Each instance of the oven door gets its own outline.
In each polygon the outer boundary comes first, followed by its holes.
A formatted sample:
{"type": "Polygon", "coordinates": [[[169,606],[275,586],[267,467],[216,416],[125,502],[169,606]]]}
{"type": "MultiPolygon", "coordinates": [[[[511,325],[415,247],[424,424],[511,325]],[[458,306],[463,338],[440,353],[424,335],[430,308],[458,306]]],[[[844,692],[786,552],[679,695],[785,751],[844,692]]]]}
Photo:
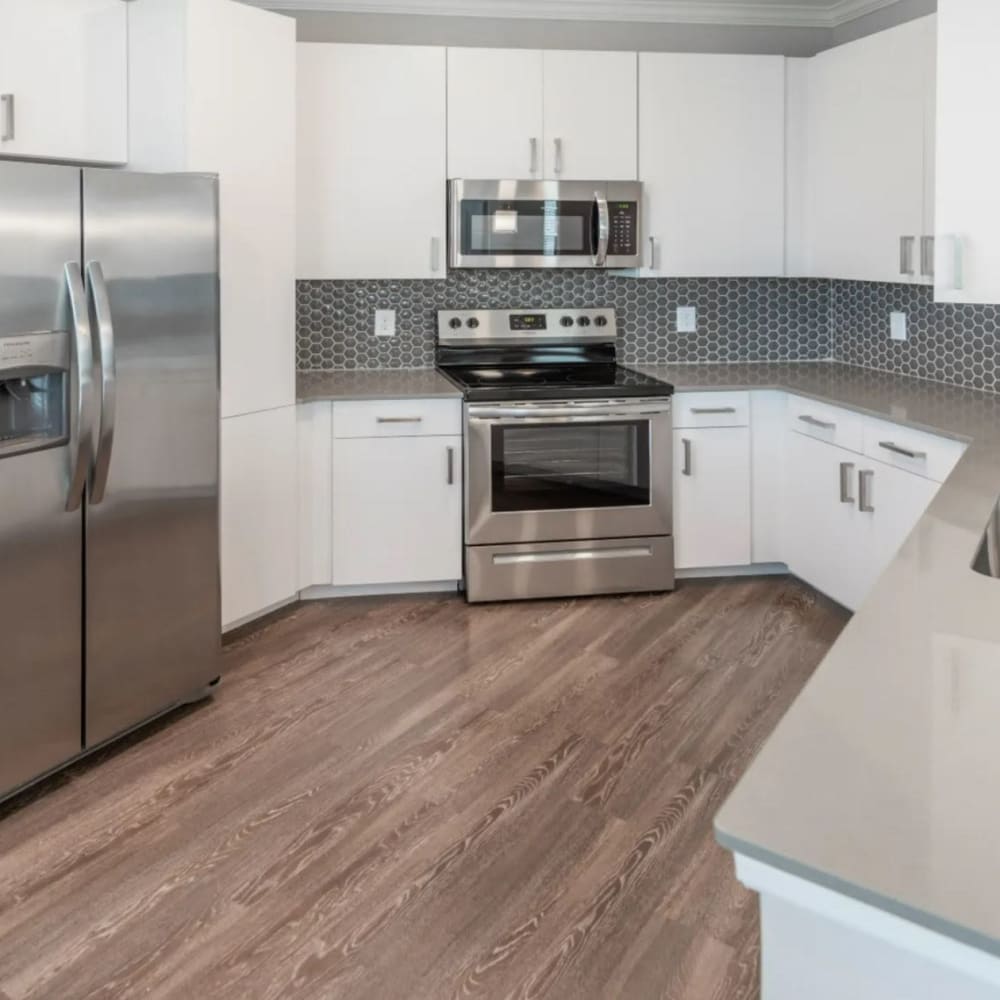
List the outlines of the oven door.
{"type": "Polygon", "coordinates": [[[672,428],[670,399],[655,399],[466,405],[466,542],[472,545],[667,535],[672,529],[671,468],[672,428]]]}
{"type": "Polygon", "coordinates": [[[547,268],[552,267],[597,268],[605,267],[626,268],[638,266],[640,184],[634,183],[531,181],[473,181],[455,180],[450,182],[449,265],[455,268],[547,268]]]}

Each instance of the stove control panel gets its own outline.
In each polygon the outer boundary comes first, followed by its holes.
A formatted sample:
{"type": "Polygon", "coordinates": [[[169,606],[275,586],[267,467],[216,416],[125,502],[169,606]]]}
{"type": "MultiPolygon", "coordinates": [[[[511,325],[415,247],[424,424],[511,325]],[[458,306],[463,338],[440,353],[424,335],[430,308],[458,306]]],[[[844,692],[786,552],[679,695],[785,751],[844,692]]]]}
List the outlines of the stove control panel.
{"type": "Polygon", "coordinates": [[[617,333],[615,311],[609,308],[562,309],[469,310],[446,310],[438,313],[438,342],[442,344],[539,343],[614,343],[617,333]]]}

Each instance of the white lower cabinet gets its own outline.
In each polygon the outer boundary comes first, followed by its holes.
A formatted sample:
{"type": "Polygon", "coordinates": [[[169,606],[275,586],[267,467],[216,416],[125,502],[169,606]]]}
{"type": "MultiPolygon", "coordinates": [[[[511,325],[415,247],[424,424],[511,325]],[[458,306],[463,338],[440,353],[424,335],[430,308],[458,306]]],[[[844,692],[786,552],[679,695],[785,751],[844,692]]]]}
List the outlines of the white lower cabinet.
{"type": "Polygon", "coordinates": [[[674,527],[676,568],[681,569],[724,567],[747,565],[751,560],[750,431],[748,427],[691,427],[674,430],[674,527]]]}
{"type": "Polygon", "coordinates": [[[221,431],[221,558],[223,629],[233,627],[294,598],[298,590],[297,575],[296,406],[291,406],[223,419],[221,431]]]}
{"type": "Polygon", "coordinates": [[[334,439],[332,507],[333,538],[332,581],[335,586],[364,586],[460,580],[462,571],[462,436],[419,436],[334,439]]]}

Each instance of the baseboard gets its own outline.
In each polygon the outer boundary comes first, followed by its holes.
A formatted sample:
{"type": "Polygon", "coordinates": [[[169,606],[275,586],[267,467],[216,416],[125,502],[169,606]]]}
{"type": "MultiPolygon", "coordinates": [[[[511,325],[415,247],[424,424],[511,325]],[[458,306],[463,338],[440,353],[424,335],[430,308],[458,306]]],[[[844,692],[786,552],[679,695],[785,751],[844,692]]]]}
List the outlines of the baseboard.
{"type": "Polygon", "coordinates": [[[300,592],[299,599],[306,601],[348,597],[400,595],[449,592],[458,593],[462,588],[461,581],[452,580],[448,581],[434,581],[411,583],[368,585],[334,586],[324,585],[308,587],[300,592]]]}
{"type": "Polygon", "coordinates": [[[222,631],[224,635],[235,630],[254,622],[259,619],[297,602],[299,599],[298,595],[293,595],[289,597],[224,625],[222,631]]]}
{"type": "Polygon", "coordinates": [[[789,575],[789,570],[786,564],[780,563],[762,563],[745,566],[723,567],[712,567],[678,570],[676,574],[678,579],[695,579],[781,575],[789,575]]]}

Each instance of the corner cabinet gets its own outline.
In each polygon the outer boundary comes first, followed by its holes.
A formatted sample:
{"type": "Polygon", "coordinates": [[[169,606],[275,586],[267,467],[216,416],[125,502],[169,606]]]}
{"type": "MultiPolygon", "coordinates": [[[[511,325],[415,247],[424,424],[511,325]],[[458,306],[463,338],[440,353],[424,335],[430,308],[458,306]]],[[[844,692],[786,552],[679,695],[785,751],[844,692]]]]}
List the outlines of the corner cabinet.
{"type": "Polygon", "coordinates": [[[297,276],[301,279],[444,279],[446,262],[446,52],[444,48],[385,45],[302,43],[298,45],[298,103],[297,126],[298,182],[298,237],[297,276]]]}
{"type": "Polygon", "coordinates": [[[936,224],[935,298],[939,302],[970,303],[1000,303],[1000,200],[997,195],[997,164],[1000,160],[1000,135],[995,127],[996,99],[1000,91],[1000,60],[997,56],[997,40],[1000,36],[1000,5],[986,0],[938,0],[938,34],[936,224]]]}
{"type": "Polygon", "coordinates": [[[785,59],[774,56],[641,53],[639,57],[639,177],[644,187],[644,276],[709,277],[781,276],[785,269],[785,59]]]}
{"type": "Polygon", "coordinates": [[[637,176],[637,57],[635,52],[450,48],[448,52],[448,177],[468,179],[635,180],[637,176]]]}
{"type": "Polygon", "coordinates": [[[128,157],[128,5],[120,0],[0,0],[0,156],[116,164],[125,163],[128,157]]]}

